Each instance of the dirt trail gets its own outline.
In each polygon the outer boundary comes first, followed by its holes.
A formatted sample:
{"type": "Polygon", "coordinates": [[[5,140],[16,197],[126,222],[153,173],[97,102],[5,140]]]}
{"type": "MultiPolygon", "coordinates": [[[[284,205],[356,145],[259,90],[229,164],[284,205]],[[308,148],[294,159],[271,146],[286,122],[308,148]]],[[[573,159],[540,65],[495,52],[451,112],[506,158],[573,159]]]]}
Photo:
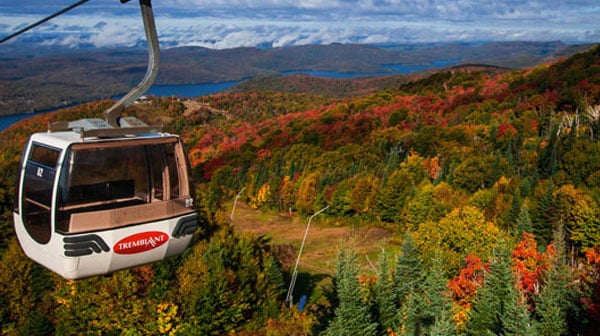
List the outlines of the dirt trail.
{"type": "MultiPolygon", "coordinates": [[[[351,243],[362,259],[360,264],[368,264],[369,260],[373,263],[377,263],[377,256],[381,252],[381,248],[389,245],[388,240],[392,237],[392,233],[382,228],[354,228],[341,226],[339,227],[321,226],[317,215],[312,221],[299,266],[305,270],[317,273],[332,274],[335,269],[336,258],[339,248],[345,243],[351,243]]],[[[288,244],[293,246],[293,261],[294,263],[307,226],[307,219],[301,218],[295,214],[291,218],[286,214],[267,214],[253,209],[242,203],[238,203],[235,213],[233,223],[235,229],[244,232],[250,232],[270,238],[274,245],[288,244]]]]}

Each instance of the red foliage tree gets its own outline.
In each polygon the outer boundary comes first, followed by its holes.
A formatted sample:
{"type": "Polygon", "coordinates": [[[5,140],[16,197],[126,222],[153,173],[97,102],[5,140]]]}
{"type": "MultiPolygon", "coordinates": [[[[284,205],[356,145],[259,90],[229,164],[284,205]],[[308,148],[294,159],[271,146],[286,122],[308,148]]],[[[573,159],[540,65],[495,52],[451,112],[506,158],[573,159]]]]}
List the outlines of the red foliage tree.
{"type": "Polygon", "coordinates": [[[533,297],[539,294],[540,287],[543,275],[551,267],[551,261],[555,255],[554,245],[549,243],[544,254],[537,251],[537,245],[534,234],[523,232],[523,239],[517,245],[512,253],[513,264],[512,269],[516,276],[517,280],[517,286],[527,299],[530,304],[533,305],[533,297]]]}
{"type": "Polygon", "coordinates": [[[583,305],[586,313],[590,320],[590,330],[600,330],[600,246],[596,246],[593,248],[589,248],[585,250],[586,260],[584,269],[581,276],[581,282],[586,289],[588,289],[588,297],[582,299],[581,302],[583,305]]]}

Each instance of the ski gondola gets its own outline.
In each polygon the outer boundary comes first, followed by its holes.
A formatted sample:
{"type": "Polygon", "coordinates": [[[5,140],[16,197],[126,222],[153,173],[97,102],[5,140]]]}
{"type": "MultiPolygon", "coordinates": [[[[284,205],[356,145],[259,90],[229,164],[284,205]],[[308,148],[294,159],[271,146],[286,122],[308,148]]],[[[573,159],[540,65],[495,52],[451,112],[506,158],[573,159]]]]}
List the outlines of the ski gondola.
{"type": "Polygon", "coordinates": [[[50,124],[47,132],[31,135],[22,154],[16,188],[17,192],[13,216],[17,238],[26,256],[67,279],[77,279],[98,275],[110,274],[115,271],[153,262],[182,253],[187,248],[198,225],[198,216],[194,208],[187,156],[181,139],[176,135],[161,132],[158,128],[149,126],[134,117],[120,117],[124,109],[148,89],[156,77],[159,61],[159,47],[150,0],[139,0],[148,44],[149,56],[148,71],[140,83],[106,112],[103,119],[84,119],[76,121],[50,124]]]}

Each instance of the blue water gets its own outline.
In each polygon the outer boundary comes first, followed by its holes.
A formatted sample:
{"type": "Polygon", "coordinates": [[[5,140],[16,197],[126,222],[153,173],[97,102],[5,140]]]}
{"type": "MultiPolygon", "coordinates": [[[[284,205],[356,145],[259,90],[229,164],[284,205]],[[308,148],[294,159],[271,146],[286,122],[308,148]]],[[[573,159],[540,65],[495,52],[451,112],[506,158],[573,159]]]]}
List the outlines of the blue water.
{"type": "MultiPolygon", "coordinates": [[[[198,97],[204,95],[217,93],[225,90],[241,82],[242,81],[234,81],[230,82],[208,83],[177,85],[154,85],[145,93],[160,97],[166,97],[175,95],[179,97],[186,98],[198,97]]],[[[37,114],[46,113],[50,111],[44,111],[42,112],[18,115],[2,116],[0,118],[0,131],[1,131],[18,121],[31,117],[37,114]]],[[[111,98],[115,99],[120,99],[122,95],[117,96],[111,98]]]]}
{"type": "Polygon", "coordinates": [[[220,92],[240,83],[242,81],[233,81],[229,82],[210,83],[175,85],[153,85],[147,92],[147,94],[162,97],[173,96],[173,95],[184,98],[193,98],[220,92]]]}
{"type": "Polygon", "coordinates": [[[435,61],[429,64],[425,65],[390,64],[382,65],[382,67],[388,71],[376,72],[342,72],[332,71],[310,70],[300,70],[286,71],[282,72],[282,75],[304,74],[316,77],[334,78],[338,79],[351,78],[397,74],[408,74],[414,72],[430,69],[441,68],[460,63],[460,59],[449,59],[445,60],[435,61]]]}
{"type": "Polygon", "coordinates": [[[14,123],[18,121],[32,116],[32,114],[24,114],[20,115],[16,115],[4,116],[0,117],[0,131],[8,127],[14,123]]]}
{"type": "MultiPolygon", "coordinates": [[[[308,70],[288,71],[282,72],[282,75],[305,74],[316,77],[335,78],[339,79],[394,74],[405,74],[428,69],[436,68],[440,68],[459,63],[460,59],[451,59],[432,62],[431,64],[425,65],[390,64],[382,66],[389,71],[381,72],[342,72],[330,71],[308,70]]],[[[208,83],[191,84],[179,85],[153,85],[146,93],[160,97],[176,96],[186,98],[192,98],[220,92],[240,83],[242,81],[230,81],[232,82],[208,83]]],[[[20,120],[33,116],[34,114],[24,114],[0,117],[0,131],[20,120]]]]}

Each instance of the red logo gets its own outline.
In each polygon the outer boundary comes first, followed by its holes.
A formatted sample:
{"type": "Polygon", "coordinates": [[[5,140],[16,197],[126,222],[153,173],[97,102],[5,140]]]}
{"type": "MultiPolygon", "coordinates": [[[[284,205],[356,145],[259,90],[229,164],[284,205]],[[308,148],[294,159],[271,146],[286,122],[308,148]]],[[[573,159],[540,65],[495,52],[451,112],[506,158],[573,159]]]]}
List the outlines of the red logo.
{"type": "Polygon", "coordinates": [[[163,232],[155,231],[148,232],[144,232],[135,234],[122,239],[113,246],[114,252],[120,254],[134,254],[142,252],[151,250],[160,246],[167,242],[169,239],[169,235],[163,232]]]}

